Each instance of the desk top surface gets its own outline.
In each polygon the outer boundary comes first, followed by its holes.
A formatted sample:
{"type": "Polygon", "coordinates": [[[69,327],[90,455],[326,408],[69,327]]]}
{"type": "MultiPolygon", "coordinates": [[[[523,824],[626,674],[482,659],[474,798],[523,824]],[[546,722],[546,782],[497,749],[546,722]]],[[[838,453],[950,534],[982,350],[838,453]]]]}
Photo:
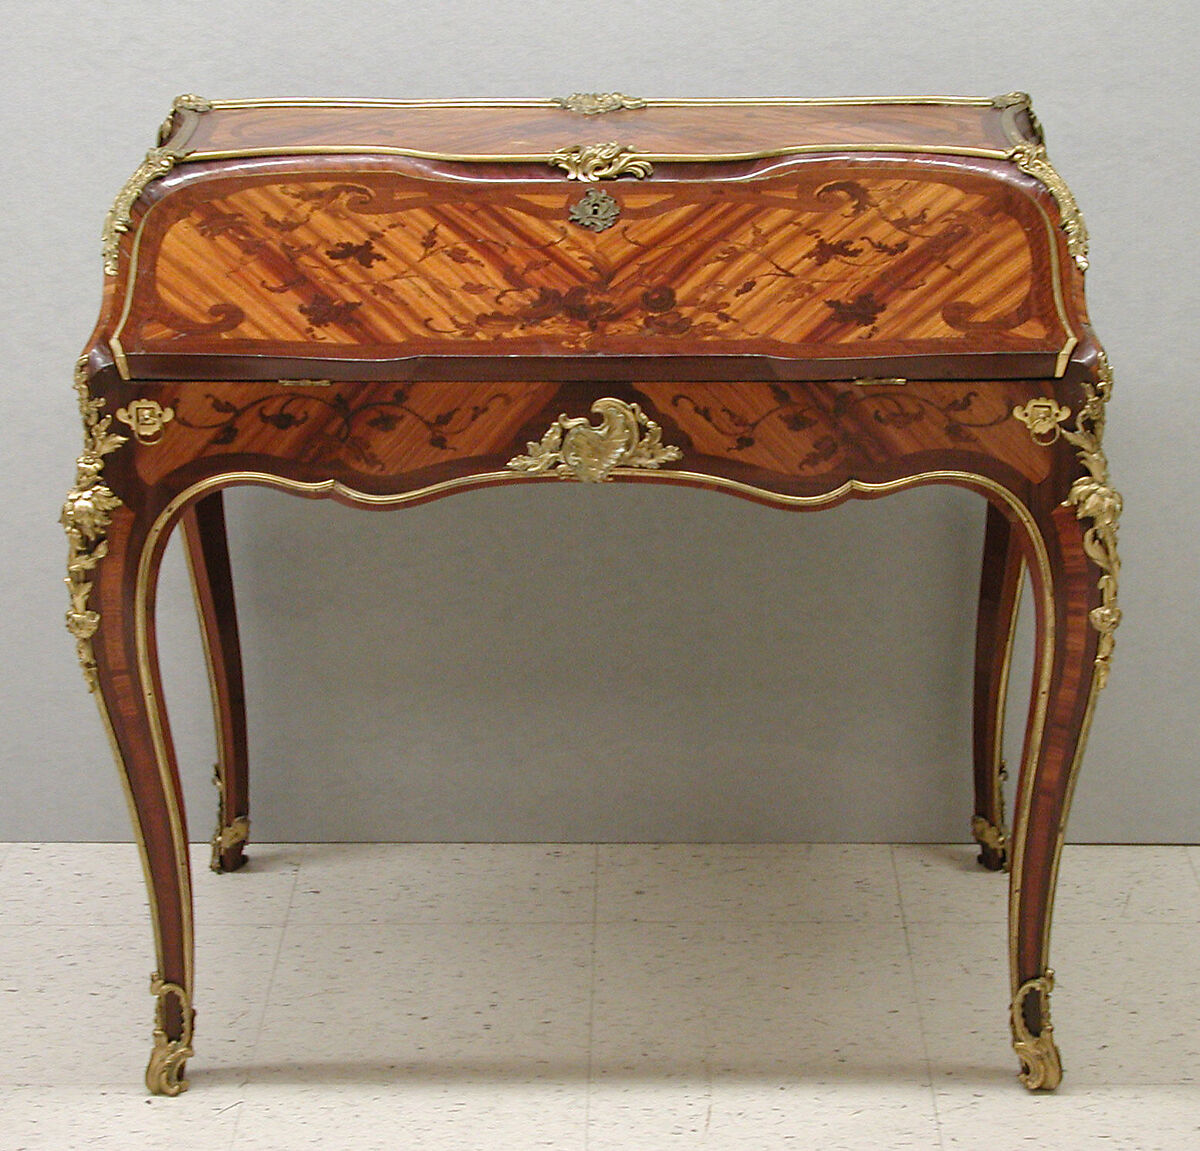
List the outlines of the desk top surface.
{"type": "Polygon", "coordinates": [[[322,375],[367,378],[570,378],[598,370],[586,360],[604,356],[606,372],[671,374],[673,378],[1040,377],[1061,375],[1084,330],[1081,288],[1066,249],[1084,234],[1068,192],[1049,167],[1027,95],[1014,93],[992,99],[925,97],[853,101],[641,100],[610,93],[537,101],[213,101],[182,95],[160,130],[159,144],[119,195],[106,225],[106,269],[115,279],[100,329],[126,378],[258,378],[322,375]]]}
{"type": "Polygon", "coordinates": [[[640,100],[615,94],[578,95],[560,100],[500,101],[198,101],[177,108],[175,119],[164,126],[164,141],[193,160],[316,152],[377,152],[492,161],[538,159],[582,138],[616,139],[639,153],[661,158],[743,159],[815,151],[897,151],[1004,157],[1015,147],[1041,138],[1022,93],[993,98],[923,97],[834,101],[770,100],[640,100]]]}

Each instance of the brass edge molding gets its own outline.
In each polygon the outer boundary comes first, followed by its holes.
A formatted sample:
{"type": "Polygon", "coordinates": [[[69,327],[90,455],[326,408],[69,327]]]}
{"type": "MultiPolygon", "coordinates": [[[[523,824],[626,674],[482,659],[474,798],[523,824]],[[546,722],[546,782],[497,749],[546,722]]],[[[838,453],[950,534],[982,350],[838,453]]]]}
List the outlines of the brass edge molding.
{"type": "Polygon", "coordinates": [[[616,111],[646,108],[649,102],[642,98],[629,96],[612,91],[611,93],[575,93],[566,98],[555,98],[550,102],[566,110],[590,116],[616,111]]]}
{"type": "Polygon", "coordinates": [[[615,179],[627,174],[639,179],[651,176],[654,168],[649,161],[638,155],[632,147],[614,142],[589,144],[575,144],[559,150],[550,155],[547,162],[554,167],[562,168],[567,174],[568,179],[592,182],[603,179],[615,179]]]}
{"type": "Polygon", "coordinates": [[[1106,404],[1112,392],[1113,374],[1107,354],[1100,352],[1096,383],[1085,377],[1082,383],[1086,398],[1073,429],[1063,428],[1061,434],[1076,450],[1077,457],[1088,473],[1075,480],[1064,503],[1075,508],[1078,519],[1091,521],[1084,534],[1084,551],[1100,570],[1101,604],[1090,612],[1089,620],[1100,636],[1095,662],[1096,687],[1102,688],[1107,684],[1115,642],[1114,633],[1121,620],[1118,598],[1119,556],[1117,548],[1119,521],[1123,505],[1121,495],[1111,486],[1108,464],[1102,445],[1106,404]]]}
{"type": "MultiPolygon", "coordinates": [[[[993,735],[991,784],[993,791],[993,808],[999,824],[987,826],[996,832],[1000,841],[997,849],[1002,855],[1003,871],[1011,871],[1012,855],[1011,833],[1004,820],[1005,808],[1004,783],[1009,778],[1004,753],[1004,718],[1006,714],[1008,691],[1020,605],[1026,577],[1026,568],[1023,561],[1018,567],[1014,597],[1014,604],[1005,638],[1002,663],[996,698],[996,719],[993,735]]],[[[976,833],[975,837],[982,846],[992,846],[976,833]]]]}
{"type": "Polygon", "coordinates": [[[1031,400],[1025,404],[1015,406],[1012,410],[1012,416],[1027,426],[1034,443],[1047,448],[1057,441],[1061,431],[1060,424],[1071,416],[1071,409],[1049,397],[1042,396],[1031,400]]]}
{"type": "MultiPolygon", "coordinates": [[[[930,155],[1007,160],[1012,158],[1011,150],[930,144],[917,142],[871,144],[849,141],[831,141],[817,144],[791,145],[731,153],[638,153],[639,159],[655,163],[722,163],[805,155],[879,154],[930,155]]],[[[291,157],[309,155],[387,155],[455,163],[550,163],[556,153],[451,153],[368,143],[348,145],[309,145],[187,151],[178,161],[192,163],[229,159],[264,157],[291,157]]]]}
{"type": "MultiPolygon", "coordinates": [[[[345,99],[322,97],[267,97],[208,101],[212,109],[238,109],[264,107],[381,108],[557,108],[561,106],[555,98],[397,99],[345,99]]],[[[792,97],[678,97],[646,100],[647,104],[675,107],[782,106],[845,106],[928,105],[994,107],[996,98],[947,95],[917,95],[884,97],[832,97],[814,98],[792,97]]]]}
{"type": "Polygon", "coordinates": [[[105,275],[117,275],[120,237],[131,228],[133,206],[145,190],[154,180],[166,175],[173,169],[176,163],[184,159],[188,153],[181,150],[164,146],[159,146],[149,150],[142,162],[122,187],[106,217],[102,232],[102,249],[105,275]]]}
{"type": "Polygon", "coordinates": [[[128,406],[120,409],[116,412],[116,418],[130,427],[139,443],[150,446],[154,445],[161,439],[165,424],[172,420],[175,414],[172,408],[164,407],[153,399],[139,398],[130,402],[128,406]]]}
{"type": "Polygon", "coordinates": [[[1066,235],[1068,249],[1080,271],[1086,271],[1089,265],[1088,256],[1088,233],[1081,211],[1070,188],[1050,162],[1044,144],[1022,141],[1011,149],[1005,158],[1013,162],[1023,172],[1037,179],[1046,187],[1058,206],[1061,219],[1061,226],[1066,235]]]}
{"type": "Polygon", "coordinates": [[[153,1095],[177,1096],[188,1088],[188,1081],[183,1076],[186,1062],[193,1054],[192,1041],[195,1015],[188,992],[179,984],[164,982],[157,971],[151,975],[150,991],[157,999],[155,1016],[154,1045],[146,1073],[146,1085],[153,1095]],[[175,1040],[168,1039],[166,1016],[168,996],[176,998],[182,1019],[181,1036],[175,1040]]]}
{"type": "Polygon", "coordinates": [[[102,398],[91,398],[88,382],[88,359],[86,354],[76,362],[74,382],[84,427],[84,449],[78,459],[75,485],[68,494],[59,519],[68,537],[67,585],[71,602],[65,619],[68,631],[75,637],[77,654],[89,692],[97,690],[97,672],[92,641],[100,623],[100,614],[88,605],[93,584],[90,574],[107,552],[107,530],[113,511],[123,503],[102,480],[104,458],[127,442],[127,437],[111,432],[112,415],[100,415],[106,401],[102,398]]]}
{"type": "Polygon", "coordinates": [[[683,458],[680,448],[662,444],[661,427],[647,416],[637,403],[630,404],[615,398],[600,398],[592,404],[590,411],[601,417],[600,426],[592,427],[586,417],[569,418],[564,412],[553,422],[540,441],[527,443],[527,455],[517,455],[508,461],[507,468],[536,476],[553,468],[560,478],[573,478],[585,482],[600,482],[608,479],[616,467],[658,469],[659,464],[683,458]]]}
{"type": "Polygon", "coordinates": [[[1014,1050],[1022,1062],[1021,1081],[1029,1090],[1052,1090],[1060,1084],[1062,1076],[1061,1058],[1053,1039],[1053,1025],[1050,1020],[1050,996],[1054,983],[1054,972],[1047,969],[1045,974],[1025,982],[1017,990],[1012,999],[1010,1018],[1014,1050]],[[1040,1032],[1034,1036],[1025,1020],[1024,1007],[1029,995],[1036,995],[1039,999],[1040,1032]]]}

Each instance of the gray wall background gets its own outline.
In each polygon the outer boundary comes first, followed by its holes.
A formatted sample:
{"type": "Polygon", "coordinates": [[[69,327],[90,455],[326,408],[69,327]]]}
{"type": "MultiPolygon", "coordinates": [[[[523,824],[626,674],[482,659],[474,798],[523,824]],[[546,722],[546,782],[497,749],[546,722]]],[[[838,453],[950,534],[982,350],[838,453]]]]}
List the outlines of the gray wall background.
{"type": "MultiPolygon", "coordinates": [[[[543,96],[613,89],[645,95],[852,95],[1032,91],[1057,165],[1079,197],[1092,233],[1091,313],[1119,373],[1106,447],[1127,508],[1121,534],[1123,611],[1114,675],[1098,711],[1071,826],[1077,841],[1196,841],[1200,807],[1194,776],[1200,646],[1197,642],[1196,379],[1197,8],[1191,3],[922,3],[917,0],[659,4],[531,0],[325,4],[66,2],[48,7],[6,2],[3,130],[7,205],[0,217],[10,296],[0,311],[4,337],[4,600],[0,839],[104,840],[131,834],[107,745],[62,624],[65,541],[55,522],[81,440],[69,370],[99,306],[99,226],[113,195],[140,159],[174,94],[398,97],[543,96]]],[[[416,509],[377,515],[245,489],[229,496],[251,706],[255,836],[260,839],[478,839],[963,840],[969,816],[970,647],[984,504],[967,492],[924,490],[814,515],[789,515],[717,495],[662,486],[560,486],[475,492],[416,509]]],[[[210,834],[212,745],[206,683],[182,561],[173,547],[160,596],[160,640],[194,839],[210,834]]],[[[1023,627],[1015,681],[1019,697],[1029,676],[1028,629],[1023,627]]]]}

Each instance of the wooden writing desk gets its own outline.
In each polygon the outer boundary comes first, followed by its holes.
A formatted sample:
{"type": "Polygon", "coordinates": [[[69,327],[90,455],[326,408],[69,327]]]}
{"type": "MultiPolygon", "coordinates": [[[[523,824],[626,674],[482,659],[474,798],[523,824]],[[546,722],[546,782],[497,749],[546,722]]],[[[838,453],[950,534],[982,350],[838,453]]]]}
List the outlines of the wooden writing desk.
{"type": "Polygon", "coordinates": [[[522,102],[215,102],[179,97],[155,147],[119,195],[105,225],[103,313],[75,374],[86,440],[63,516],[69,539],[69,629],[113,740],[146,864],[157,949],[157,1023],[147,1081],[152,1092],[177,1094],[192,1047],[193,930],[186,825],[157,666],[153,609],[159,562],[172,527],[182,525],[197,587],[218,719],[220,807],[213,865],[236,870],[248,835],[248,777],[240,655],[220,490],[247,482],[366,507],[396,507],[487,484],[575,481],[667,482],[713,488],[782,508],[813,509],[922,484],[951,483],[979,492],[988,503],[975,681],[975,832],[985,867],[1010,867],[1011,1030],[1027,1086],[1052,1089],[1062,1074],[1049,1017],[1048,933],[1063,827],[1096,694],[1108,675],[1117,611],[1117,496],[1100,443],[1112,377],[1083,305],[1086,232],[1072,195],[1049,163],[1027,97],[858,101],[644,101],[611,94],[522,102]],[[1030,572],[1037,615],[1036,669],[1012,832],[1004,824],[999,741],[1012,625],[1022,568],[1030,572]]]}

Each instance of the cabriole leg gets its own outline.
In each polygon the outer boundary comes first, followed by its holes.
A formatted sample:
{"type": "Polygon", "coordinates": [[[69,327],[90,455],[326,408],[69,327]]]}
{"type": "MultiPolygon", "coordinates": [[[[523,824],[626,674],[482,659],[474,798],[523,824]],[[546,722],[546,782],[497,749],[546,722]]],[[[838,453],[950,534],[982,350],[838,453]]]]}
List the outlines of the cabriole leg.
{"type": "Polygon", "coordinates": [[[1016,534],[1003,512],[988,504],[976,635],[973,746],[975,806],[971,830],[980,847],[979,862],[990,870],[1007,870],[1009,859],[1009,834],[1005,818],[1003,785],[1006,775],[1003,751],[1003,725],[1013,639],[1024,569],[1016,534]]]}
{"type": "Polygon", "coordinates": [[[99,526],[75,490],[67,502],[66,521],[74,508],[76,525],[67,524],[72,553],[67,584],[72,585],[72,609],[68,616],[89,685],[97,696],[124,782],[145,868],[157,958],[150,989],[157,998],[153,1049],[146,1074],[147,1087],[155,1094],[176,1095],[186,1088],[185,1065],[192,1052],[193,929],[190,870],[185,819],[172,742],[162,701],[153,624],[154,601],[161,547],[151,548],[143,559],[145,533],[142,524],[100,483],[83,493],[93,509],[100,498],[109,503],[99,526]],[[88,579],[82,583],[76,578],[83,563],[88,579]]]}
{"type": "Polygon", "coordinates": [[[249,837],[249,778],[244,687],[234,594],[221,492],[216,492],[203,497],[182,514],[181,523],[209,674],[218,747],[215,781],[218,791],[218,822],[212,841],[212,870],[219,872],[233,872],[245,863],[244,847],[249,837]]]}
{"type": "Polygon", "coordinates": [[[1047,604],[1041,578],[1035,579],[1039,660],[1052,651],[1041,704],[1035,687],[1034,714],[1041,717],[1040,739],[1032,723],[1021,775],[1015,823],[1010,908],[1012,984],[1011,1021],[1014,1048],[1022,1064],[1021,1079],[1029,1089],[1053,1089],[1061,1080],[1062,1066],[1051,1023],[1050,996],[1055,977],[1048,965],[1051,916],[1060,853],[1075,779],[1099,689],[1107,680],[1113,635],[1119,616],[1116,601],[1116,523],[1121,500],[1109,486],[1101,455],[1096,469],[1075,484],[1067,501],[1053,511],[1046,539],[1055,572],[1051,601],[1047,604]]]}

